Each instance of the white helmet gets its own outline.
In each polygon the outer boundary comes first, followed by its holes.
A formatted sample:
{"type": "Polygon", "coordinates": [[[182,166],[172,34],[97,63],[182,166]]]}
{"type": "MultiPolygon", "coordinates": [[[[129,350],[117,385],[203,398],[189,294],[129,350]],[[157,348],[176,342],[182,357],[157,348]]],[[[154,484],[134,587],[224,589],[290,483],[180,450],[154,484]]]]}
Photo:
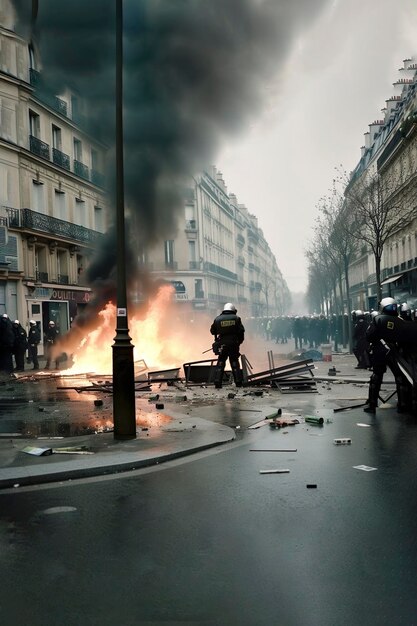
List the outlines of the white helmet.
{"type": "Polygon", "coordinates": [[[389,297],[385,297],[380,301],[379,306],[379,312],[382,314],[386,314],[394,316],[398,316],[398,307],[397,303],[393,298],[389,297]]]}
{"type": "Polygon", "coordinates": [[[29,323],[31,325],[36,325],[36,321],[34,320],[30,320],[29,323]]]}
{"type": "Polygon", "coordinates": [[[49,321],[49,325],[51,326],[55,326],[55,322],[53,321],[49,321]]]}
{"type": "Polygon", "coordinates": [[[19,325],[20,323],[20,322],[17,318],[15,321],[14,319],[14,324],[19,325]]]}
{"type": "Polygon", "coordinates": [[[223,311],[229,311],[235,313],[237,312],[235,305],[229,302],[230,303],[226,303],[223,308],[223,311]]]}

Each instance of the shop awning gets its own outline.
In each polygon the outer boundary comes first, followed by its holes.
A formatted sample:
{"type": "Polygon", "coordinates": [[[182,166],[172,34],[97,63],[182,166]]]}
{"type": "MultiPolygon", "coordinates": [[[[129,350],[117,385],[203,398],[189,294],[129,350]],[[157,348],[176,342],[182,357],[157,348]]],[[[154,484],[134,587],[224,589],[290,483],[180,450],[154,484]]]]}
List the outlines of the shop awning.
{"type": "Polygon", "coordinates": [[[398,274],[398,275],[390,277],[381,282],[381,285],[384,285],[395,282],[396,281],[404,275],[402,274],[398,274]]]}

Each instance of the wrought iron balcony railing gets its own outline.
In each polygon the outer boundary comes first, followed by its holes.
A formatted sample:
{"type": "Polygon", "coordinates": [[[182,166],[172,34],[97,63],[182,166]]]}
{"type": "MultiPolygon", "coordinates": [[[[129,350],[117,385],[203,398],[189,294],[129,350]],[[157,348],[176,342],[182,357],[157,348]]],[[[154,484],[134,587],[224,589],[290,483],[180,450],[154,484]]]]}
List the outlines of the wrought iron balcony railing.
{"type": "Polygon", "coordinates": [[[196,230],[196,220],[186,220],[186,230],[196,230]]]}
{"type": "Polygon", "coordinates": [[[245,239],[242,235],[238,234],[237,237],[237,243],[242,246],[245,244],[245,239]]]}
{"type": "Polygon", "coordinates": [[[104,188],[105,186],[105,176],[101,173],[95,169],[91,169],[90,174],[90,178],[92,183],[100,187],[104,188]]]}
{"type": "Polygon", "coordinates": [[[90,180],[89,173],[89,169],[86,165],[79,161],[75,159],[74,160],[74,173],[84,179],[89,181],[90,180]]]}
{"type": "Polygon", "coordinates": [[[170,270],[177,270],[178,268],[178,263],[174,261],[166,261],[165,264],[165,269],[170,270]]]}
{"type": "Polygon", "coordinates": [[[66,117],[68,117],[68,106],[67,102],[66,102],[57,96],[56,97],[55,95],[51,101],[51,105],[57,112],[66,117]]]}
{"type": "Polygon", "coordinates": [[[189,264],[189,269],[192,270],[198,270],[200,267],[200,262],[198,261],[190,261],[189,264]]]}
{"type": "Polygon", "coordinates": [[[79,225],[33,211],[29,209],[6,209],[9,219],[9,227],[27,229],[64,238],[69,240],[91,244],[96,242],[103,237],[102,233],[87,228],[79,225]]]}
{"type": "Polygon", "coordinates": [[[52,154],[53,162],[57,165],[67,170],[70,170],[70,157],[56,148],[52,148],[52,154]]]}
{"type": "Polygon", "coordinates": [[[67,275],[58,274],[57,281],[59,284],[63,284],[68,285],[69,283],[69,276],[67,275]]]}
{"type": "Polygon", "coordinates": [[[30,84],[34,87],[38,86],[40,84],[41,76],[40,72],[34,69],[35,68],[30,68],[29,71],[29,76],[30,84]]]}
{"type": "Polygon", "coordinates": [[[45,143],[38,138],[32,135],[29,136],[30,144],[30,151],[35,154],[45,159],[50,160],[50,154],[49,145],[45,143]]]}
{"type": "Polygon", "coordinates": [[[49,281],[49,277],[48,272],[36,271],[36,280],[37,282],[48,283],[49,281]]]}
{"type": "Polygon", "coordinates": [[[230,271],[226,269],[216,265],[210,262],[206,262],[205,264],[204,262],[204,270],[233,280],[237,280],[237,274],[230,271]]]}

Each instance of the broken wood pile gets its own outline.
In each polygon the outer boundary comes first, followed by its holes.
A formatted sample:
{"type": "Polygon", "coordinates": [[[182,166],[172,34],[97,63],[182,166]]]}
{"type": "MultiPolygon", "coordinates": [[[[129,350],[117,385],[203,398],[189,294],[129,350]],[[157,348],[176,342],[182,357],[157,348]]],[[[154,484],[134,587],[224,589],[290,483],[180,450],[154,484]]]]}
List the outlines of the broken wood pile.
{"type": "Polygon", "coordinates": [[[310,359],[302,360],[275,367],[274,359],[272,351],[268,351],[269,370],[253,373],[251,364],[245,355],[241,356],[244,384],[245,386],[268,385],[278,389],[282,393],[317,393],[316,383],[313,376],[314,362],[310,359]]]}

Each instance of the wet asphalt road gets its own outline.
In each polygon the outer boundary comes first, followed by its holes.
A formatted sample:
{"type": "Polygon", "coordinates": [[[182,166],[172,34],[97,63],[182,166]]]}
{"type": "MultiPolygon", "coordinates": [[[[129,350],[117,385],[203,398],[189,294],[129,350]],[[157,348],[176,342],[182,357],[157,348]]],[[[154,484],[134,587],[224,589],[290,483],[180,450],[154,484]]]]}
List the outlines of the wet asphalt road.
{"type": "Polygon", "coordinates": [[[306,626],[410,626],[417,623],[416,580],[417,546],[416,520],[417,426],[416,419],[397,415],[394,408],[380,409],[374,418],[358,410],[333,414],[331,400],[311,395],[290,402],[304,413],[319,413],[332,421],[320,427],[303,424],[280,430],[245,430],[254,417],[231,409],[225,416],[209,405],[202,408],[200,417],[240,421],[241,431],[236,442],[194,457],[110,479],[90,480],[59,486],[10,490],[0,494],[0,544],[1,556],[0,619],[2,624],[59,624],[74,625],[192,624],[306,626]],[[352,445],[335,446],[336,437],[351,437],[352,445]],[[290,469],[288,474],[259,474],[265,469],[290,469]],[[260,452],[272,448],[294,449],[298,452],[260,452]],[[375,468],[371,472],[353,468],[359,465],[375,468]]]}

